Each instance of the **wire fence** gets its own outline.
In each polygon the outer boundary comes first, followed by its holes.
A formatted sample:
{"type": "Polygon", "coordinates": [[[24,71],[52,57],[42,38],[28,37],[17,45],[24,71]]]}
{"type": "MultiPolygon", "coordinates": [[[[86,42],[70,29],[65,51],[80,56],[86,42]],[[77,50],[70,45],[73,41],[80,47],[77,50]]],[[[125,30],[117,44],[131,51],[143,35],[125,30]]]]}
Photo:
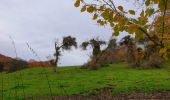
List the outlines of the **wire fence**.
{"type": "MultiPolygon", "coordinates": [[[[0,72],[1,87],[0,89],[1,91],[0,96],[1,96],[0,100],[14,100],[12,99],[16,100],[25,99],[34,100],[35,96],[35,95],[30,96],[31,94],[31,92],[28,96],[28,91],[25,90],[25,85],[27,84],[24,84],[25,78],[23,81],[24,73],[21,71],[16,72],[18,73],[12,74],[14,73],[8,74],[9,73],[0,72]]],[[[41,67],[42,67],[41,73],[40,73],[43,79],[42,79],[44,82],[44,77],[47,83],[49,92],[47,93],[50,93],[50,99],[52,100],[56,99],[55,98],[53,94],[52,85],[50,81],[50,78],[47,72],[47,70],[43,64],[41,63],[41,67]]],[[[42,62],[41,58],[40,57],[31,46],[27,43],[26,44],[28,48],[32,53],[38,60],[40,62],[42,62]]],[[[63,84],[58,81],[57,81],[56,85],[60,87],[63,93],[63,95],[66,95],[67,97],[67,91],[65,89],[63,84]]],[[[13,40],[11,36],[10,39],[12,43],[14,50],[14,52],[16,56],[17,59],[18,57],[18,55],[16,47],[14,40],[13,40]]],[[[42,87],[41,90],[39,88],[39,92],[42,92],[42,87]]],[[[53,74],[57,75],[56,73],[53,74]]],[[[45,89],[44,90],[45,92],[45,89]]]]}
{"type": "MultiPolygon", "coordinates": [[[[45,69],[42,63],[41,64],[41,68],[42,66],[43,70],[42,74],[44,74],[47,81],[49,90],[50,92],[51,100],[54,100],[52,92],[52,89],[49,78],[45,69]]],[[[27,43],[26,43],[28,47],[35,57],[37,57],[37,59],[41,62],[42,62],[41,58],[40,58],[33,48],[27,43]]]]}
{"type": "MultiPolygon", "coordinates": [[[[19,77],[17,77],[18,82],[18,86],[20,86],[20,84],[19,79],[21,81],[21,85],[23,93],[24,98],[26,98],[25,95],[25,90],[23,81],[22,74],[23,73],[19,72],[19,77]]],[[[16,47],[15,42],[11,36],[9,36],[10,39],[13,46],[15,55],[16,55],[16,59],[20,58],[18,56],[18,55],[16,47]]]]}

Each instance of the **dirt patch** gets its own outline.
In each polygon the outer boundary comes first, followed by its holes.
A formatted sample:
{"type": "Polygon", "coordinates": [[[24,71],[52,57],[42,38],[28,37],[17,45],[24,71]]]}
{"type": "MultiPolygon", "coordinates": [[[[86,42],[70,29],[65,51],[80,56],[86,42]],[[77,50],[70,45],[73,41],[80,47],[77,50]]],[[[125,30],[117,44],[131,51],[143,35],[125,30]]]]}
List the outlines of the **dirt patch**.
{"type": "MultiPolygon", "coordinates": [[[[57,96],[53,97],[53,100],[165,100],[170,100],[170,91],[165,91],[163,92],[154,92],[150,93],[136,92],[127,93],[127,94],[112,95],[104,93],[100,95],[94,96],[86,96],[82,95],[66,96],[57,96]]],[[[40,98],[33,98],[36,100],[52,100],[50,97],[42,97],[40,98]]],[[[29,99],[27,100],[31,100],[33,99],[29,99]]]]}
{"type": "Polygon", "coordinates": [[[170,100],[170,91],[166,91],[164,92],[160,92],[146,93],[134,92],[126,94],[121,94],[113,96],[115,95],[105,95],[107,94],[96,96],[90,96],[90,97],[78,95],[78,96],[62,97],[55,97],[55,100],[170,100]]]}
{"type": "MultiPolygon", "coordinates": [[[[101,89],[95,89],[87,93],[77,95],[69,96],[53,96],[53,100],[170,100],[170,91],[159,91],[147,93],[143,92],[136,92],[124,93],[116,95],[114,95],[112,94],[112,90],[111,86],[106,87],[101,89]]],[[[40,97],[36,98],[33,99],[37,100],[52,100],[52,98],[48,97],[43,97],[39,98],[40,97]]]]}

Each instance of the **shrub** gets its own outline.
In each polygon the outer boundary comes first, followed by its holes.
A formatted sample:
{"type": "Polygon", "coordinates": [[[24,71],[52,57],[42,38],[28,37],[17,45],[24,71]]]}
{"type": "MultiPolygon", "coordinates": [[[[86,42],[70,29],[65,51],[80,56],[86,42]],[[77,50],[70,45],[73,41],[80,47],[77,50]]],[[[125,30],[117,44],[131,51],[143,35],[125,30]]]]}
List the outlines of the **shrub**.
{"type": "Polygon", "coordinates": [[[126,53],[126,59],[129,65],[132,66],[136,66],[136,46],[134,45],[128,45],[126,53]]]}
{"type": "Polygon", "coordinates": [[[165,61],[159,54],[159,52],[155,51],[149,52],[149,54],[147,48],[144,52],[141,48],[138,48],[135,52],[135,60],[133,61],[135,61],[132,66],[134,67],[147,68],[160,68],[165,61]]]}
{"type": "Polygon", "coordinates": [[[148,65],[149,66],[153,68],[160,68],[163,63],[164,63],[164,59],[161,57],[160,57],[158,53],[156,53],[152,54],[149,58],[148,65]]]}
{"type": "Polygon", "coordinates": [[[107,49],[103,51],[97,56],[97,59],[96,63],[100,65],[101,67],[105,65],[110,64],[118,63],[119,61],[118,57],[116,53],[116,49],[115,51],[107,49]]]}
{"type": "Polygon", "coordinates": [[[116,56],[118,60],[118,62],[125,62],[126,60],[126,51],[125,53],[126,49],[125,47],[121,47],[117,49],[115,53],[116,56]]]}
{"type": "Polygon", "coordinates": [[[89,64],[89,69],[94,70],[96,70],[100,67],[102,66],[98,63],[97,62],[97,58],[96,57],[94,58],[93,59],[89,64]]]}
{"type": "Polygon", "coordinates": [[[164,63],[164,59],[160,56],[158,51],[160,50],[156,49],[154,49],[156,48],[152,46],[148,46],[144,51],[142,48],[139,47],[138,49],[134,44],[134,46],[130,45],[132,46],[129,45],[127,48],[127,62],[131,67],[144,68],[160,68],[163,63],[164,63]]]}
{"type": "Polygon", "coordinates": [[[144,60],[145,64],[146,65],[142,67],[146,68],[146,66],[149,68],[159,68],[164,64],[165,60],[164,58],[160,56],[159,52],[160,48],[157,46],[153,45],[150,45],[146,46],[144,54],[145,56],[143,60],[144,60]]]}
{"type": "Polygon", "coordinates": [[[124,48],[112,49],[107,48],[107,49],[104,50],[96,56],[91,56],[89,61],[82,66],[81,68],[87,68],[95,70],[106,65],[111,64],[119,63],[120,62],[125,61],[125,54],[124,50],[125,52],[124,48]]]}
{"type": "Polygon", "coordinates": [[[23,69],[27,67],[28,67],[28,63],[26,61],[19,59],[15,59],[9,62],[6,62],[4,65],[4,71],[8,72],[12,72],[23,69]]]}
{"type": "Polygon", "coordinates": [[[0,62],[0,72],[4,71],[3,70],[4,64],[3,62],[0,62]]]}
{"type": "Polygon", "coordinates": [[[82,66],[80,67],[83,69],[87,69],[96,70],[100,67],[99,63],[98,65],[96,61],[97,59],[96,55],[95,57],[91,56],[89,61],[82,66]]]}
{"type": "Polygon", "coordinates": [[[170,61],[170,52],[168,52],[167,58],[168,56],[168,61],[170,61]]]}

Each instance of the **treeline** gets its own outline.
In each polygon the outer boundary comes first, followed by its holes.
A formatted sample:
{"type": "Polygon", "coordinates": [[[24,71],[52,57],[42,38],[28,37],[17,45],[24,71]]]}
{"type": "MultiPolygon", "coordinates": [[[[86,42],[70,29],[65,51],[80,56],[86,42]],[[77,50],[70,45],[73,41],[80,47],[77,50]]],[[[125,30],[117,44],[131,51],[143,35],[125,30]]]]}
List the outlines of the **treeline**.
{"type": "MultiPolygon", "coordinates": [[[[82,66],[80,67],[82,68],[97,69],[106,65],[111,64],[117,63],[126,62],[132,67],[145,68],[159,68],[161,67],[163,63],[167,62],[167,60],[165,57],[164,53],[160,53],[160,50],[161,48],[150,41],[150,39],[146,38],[141,38],[139,42],[136,42],[134,38],[129,35],[127,35],[119,41],[118,42],[115,38],[111,38],[109,41],[105,41],[98,38],[94,38],[90,39],[87,41],[82,42],[79,47],[83,50],[87,50],[88,47],[92,48],[92,55],[91,55],[89,60],[82,66]],[[103,50],[101,50],[101,46],[102,46],[104,45],[107,47],[103,50]]],[[[78,43],[77,45],[76,39],[75,37],[67,36],[68,37],[64,37],[62,42],[59,45],[59,41],[55,42],[55,48],[54,59],[51,59],[50,61],[53,66],[56,66],[56,67],[54,67],[55,72],[57,71],[56,68],[57,68],[58,61],[60,57],[62,51],[60,50],[71,50],[73,46],[74,47],[77,48],[78,43]]],[[[158,38],[155,36],[154,36],[151,38],[155,40],[158,38]]]]}
{"type": "MultiPolygon", "coordinates": [[[[101,51],[97,53],[98,54],[93,53],[93,54],[88,62],[81,67],[83,68],[97,69],[99,68],[109,64],[119,63],[123,62],[127,62],[128,63],[130,67],[143,68],[159,68],[168,60],[163,57],[168,55],[161,54],[160,51],[160,47],[159,47],[153,43],[150,43],[149,39],[145,38],[141,38],[139,43],[134,41],[136,40],[129,35],[127,36],[126,36],[119,42],[116,41],[116,39],[111,39],[107,45],[107,48],[103,50],[102,51],[98,48],[98,50],[95,50],[95,45],[101,46],[99,45],[100,41],[96,40],[98,41],[97,45],[95,42],[93,45],[93,52],[97,51],[101,51]]],[[[156,37],[153,37],[153,39],[156,39],[156,37]]]]}
{"type": "MultiPolygon", "coordinates": [[[[78,44],[75,37],[69,36],[63,37],[62,41],[55,41],[54,44],[55,51],[52,58],[51,56],[48,60],[49,61],[30,61],[28,62],[21,59],[12,59],[5,61],[0,61],[0,71],[12,72],[15,71],[25,68],[30,67],[35,67],[37,66],[42,67],[49,66],[53,67],[55,72],[57,72],[58,63],[63,50],[72,50],[73,47],[76,48],[80,47],[83,50],[87,50],[88,47],[92,49],[92,52],[89,59],[85,64],[80,67],[82,68],[97,69],[106,65],[111,64],[126,62],[132,67],[145,68],[159,68],[161,67],[163,63],[167,62],[167,58],[166,60],[164,56],[168,56],[163,54],[161,55],[159,47],[146,38],[141,38],[139,42],[135,42],[135,39],[129,35],[127,35],[119,41],[112,37],[109,41],[105,41],[98,38],[93,38],[83,42],[79,45],[78,44]],[[101,47],[105,45],[107,47],[103,50],[101,50],[101,47]]],[[[156,40],[157,39],[156,35],[155,37],[151,37],[156,40]]]]}

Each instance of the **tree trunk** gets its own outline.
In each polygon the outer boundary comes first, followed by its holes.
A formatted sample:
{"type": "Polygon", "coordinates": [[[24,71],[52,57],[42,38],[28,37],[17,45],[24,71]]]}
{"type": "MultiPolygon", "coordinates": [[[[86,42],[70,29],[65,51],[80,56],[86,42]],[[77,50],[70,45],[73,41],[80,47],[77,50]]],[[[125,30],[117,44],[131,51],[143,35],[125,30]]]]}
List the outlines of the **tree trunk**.
{"type": "Polygon", "coordinates": [[[54,68],[54,72],[57,72],[58,62],[58,55],[56,55],[55,65],[54,68]]]}
{"type": "Polygon", "coordinates": [[[54,72],[57,72],[58,62],[60,54],[60,48],[57,43],[56,41],[55,43],[55,52],[56,50],[55,56],[56,58],[54,64],[55,62],[54,72]]]}

